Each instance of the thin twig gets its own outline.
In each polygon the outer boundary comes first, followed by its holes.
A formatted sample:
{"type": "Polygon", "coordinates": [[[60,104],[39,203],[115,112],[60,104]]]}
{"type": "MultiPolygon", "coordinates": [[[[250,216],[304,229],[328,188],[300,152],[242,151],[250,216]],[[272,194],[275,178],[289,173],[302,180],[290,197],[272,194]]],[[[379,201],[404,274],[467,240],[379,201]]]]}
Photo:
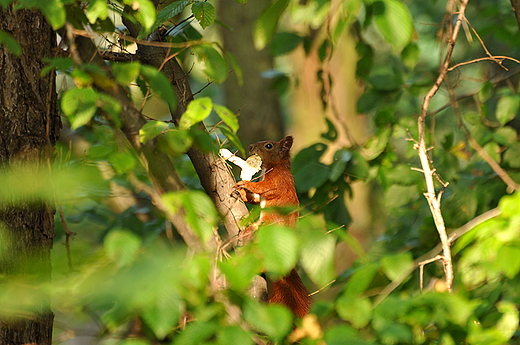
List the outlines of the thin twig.
{"type": "Polygon", "coordinates": [[[436,255],[435,257],[425,260],[419,263],[420,275],[420,290],[422,293],[423,289],[423,285],[424,267],[425,265],[439,260],[444,260],[444,257],[440,255],[436,255]]]}
{"type": "MultiPolygon", "coordinates": [[[[374,301],[374,307],[381,303],[389,294],[402,284],[402,283],[415,269],[419,267],[420,263],[435,257],[442,251],[442,244],[439,244],[428,252],[415,260],[413,266],[403,271],[379,293],[377,297],[374,301]]],[[[501,212],[498,208],[494,208],[474,218],[462,226],[451,232],[449,236],[449,242],[452,243],[460,237],[482,223],[492,218],[499,216],[501,212]]]]}
{"type": "Polygon", "coordinates": [[[66,223],[64,213],[61,202],[57,202],[58,205],[61,222],[63,227],[65,231],[65,242],[64,244],[66,248],[68,264],[69,269],[72,273],[73,267],[71,255],[70,244],[70,238],[71,236],[75,236],[77,234],[74,232],[70,232],[70,231],[66,223]]]}
{"type": "Polygon", "coordinates": [[[448,71],[451,71],[459,67],[470,64],[482,61],[488,60],[492,60],[500,64],[504,69],[509,70],[504,66],[502,66],[501,61],[505,59],[513,61],[519,64],[520,64],[520,61],[516,59],[506,56],[492,56],[490,57],[484,57],[475,59],[457,64],[449,68],[448,71]]]}
{"type": "MultiPolygon", "coordinates": [[[[446,278],[446,286],[450,292],[453,284],[453,266],[451,256],[451,250],[447,235],[443,217],[440,208],[440,200],[436,197],[432,171],[426,150],[425,129],[425,120],[431,98],[435,95],[443,82],[447,74],[451,58],[464,16],[468,0],[462,0],[455,25],[449,38],[448,45],[444,61],[440,69],[438,78],[435,83],[425,97],[418,120],[418,126],[419,138],[418,143],[414,147],[418,153],[424,173],[427,191],[424,194],[428,202],[443,247],[444,267],[446,278]]],[[[454,3],[452,0],[451,5],[451,12],[454,13],[454,3]]]]}

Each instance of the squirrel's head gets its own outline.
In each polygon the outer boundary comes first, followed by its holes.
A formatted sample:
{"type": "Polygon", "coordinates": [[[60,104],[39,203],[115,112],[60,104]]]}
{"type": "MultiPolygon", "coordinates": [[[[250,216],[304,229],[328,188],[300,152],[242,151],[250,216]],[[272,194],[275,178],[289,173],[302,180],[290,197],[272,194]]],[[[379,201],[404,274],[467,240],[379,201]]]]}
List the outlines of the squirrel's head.
{"type": "Polygon", "coordinates": [[[279,142],[273,141],[264,141],[258,142],[249,146],[249,150],[251,154],[257,154],[262,160],[262,167],[266,169],[270,169],[277,164],[290,164],[290,148],[292,147],[293,141],[292,136],[287,136],[279,142]]]}

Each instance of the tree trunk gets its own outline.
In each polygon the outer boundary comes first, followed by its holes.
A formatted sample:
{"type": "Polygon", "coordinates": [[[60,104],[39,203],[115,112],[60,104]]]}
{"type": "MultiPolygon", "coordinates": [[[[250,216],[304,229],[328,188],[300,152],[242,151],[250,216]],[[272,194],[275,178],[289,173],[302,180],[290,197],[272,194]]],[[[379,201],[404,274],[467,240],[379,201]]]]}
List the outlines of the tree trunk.
{"type": "MultiPolygon", "coordinates": [[[[50,169],[53,147],[59,135],[61,123],[57,110],[57,101],[54,72],[40,78],[40,73],[43,66],[42,58],[51,57],[56,46],[56,35],[41,14],[26,10],[14,11],[10,5],[7,9],[0,8],[0,29],[9,33],[17,40],[22,48],[22,55],[18,58],[1,45],[0,48],[0,164],[3,168],[20,167],[50,169]]],[[[0,205],[0,221],[2,236],[0,255],[0,288],[19,280],[29,285],[50,281],[51,271],[50,255],[54,234],[54,206],[40,201],[27,201],[22,203],[0,205]]],[[[0,308],[0,344],[34,344],[43,345],[52,343],[53,314],[50,309],[50,298],[44,297],[28,310],[11,310],[7,313],[0,308]]],[[[17,305],[27,301],[14,301],[17,305]]]]}
{"type": "Polygon", "coordinates": [[[236,58],[243,74],[243,85],[238,87],[235,75],[231,74],[223,85],[225,90],[226,106],[233,111],[239,111],[239,119],[240,128],[238,133],[246,148],[251,143],[263,140],[279,140],[284,136],[285,128],[281,114],[281,109],[277,92],[272,89],[272,80],[262,77],[261,73],[273,68],[273,59],[267,48],[261,51],[256,50],[253,43],[253,30],[255,22],[269,2],[261,1],[248,1],[247,7],[234,1],[222,0],[219,3],[219,18],[231,29],[223,28],[222,35],[225,49],[232,53],[236,58]]]}

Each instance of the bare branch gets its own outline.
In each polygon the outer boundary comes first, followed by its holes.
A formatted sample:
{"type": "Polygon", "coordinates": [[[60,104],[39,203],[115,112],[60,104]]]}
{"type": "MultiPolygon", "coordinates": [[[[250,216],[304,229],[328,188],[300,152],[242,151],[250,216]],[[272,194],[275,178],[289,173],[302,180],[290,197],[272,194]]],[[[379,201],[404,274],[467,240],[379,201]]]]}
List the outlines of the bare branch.
{"type": "MultiPolygon", "coordinates": [[[[421,263],[434,258],[441,253],[443,245],[439,244],[428,252],[415,260],[413,266],[403,271],[389,284],[380,292],[374,302],[374,307],[378,305],[410,275],[421,263]]],[[[450,231],[449,242],[452,243],[464,234],[476,227],[478,225],[492,218],[499,216],[501,212],[498,208],[494,208],[474,218],[461,227],[451,232],[450,231]]]]}
{"type": "MultiPolygon", "coordinates": [[[[440,207],[440,200],[436,197],[432,171],[428,157],[426,148],[425,131],[425,120],[431,98],[435,95],[441,85],[446,77],[454,48],[460,30],[468,0],[462,0],[454,27],[449,38],[448,45],[444,61],[440,69],[438,78],[435,83],[425,97],[423,103],[418,121],[419,140],[416,146],[424,174],[427,190],[424,194],[427,200],[432,213],[437,230],[443,247],[444,267],[446,278],[446,284],[449,291],[451,291],[453,282],[453,269],[450,244],[447,237],[446,230],[440,207]]],[[[452,0],[451,5],[451,11],[454,11],[454,3],[452,0]]]]}

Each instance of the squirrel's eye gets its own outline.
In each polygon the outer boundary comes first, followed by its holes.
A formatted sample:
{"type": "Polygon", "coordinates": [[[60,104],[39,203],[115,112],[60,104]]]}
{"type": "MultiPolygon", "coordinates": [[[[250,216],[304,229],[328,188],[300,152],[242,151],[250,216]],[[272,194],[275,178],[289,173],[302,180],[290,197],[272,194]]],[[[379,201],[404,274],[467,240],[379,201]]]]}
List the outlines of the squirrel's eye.
{"type": "Polygon", "coordinates": [[[267,143],[265,146],[265,148],[270,149],[274,146],[270,143],[267,143]]]}

